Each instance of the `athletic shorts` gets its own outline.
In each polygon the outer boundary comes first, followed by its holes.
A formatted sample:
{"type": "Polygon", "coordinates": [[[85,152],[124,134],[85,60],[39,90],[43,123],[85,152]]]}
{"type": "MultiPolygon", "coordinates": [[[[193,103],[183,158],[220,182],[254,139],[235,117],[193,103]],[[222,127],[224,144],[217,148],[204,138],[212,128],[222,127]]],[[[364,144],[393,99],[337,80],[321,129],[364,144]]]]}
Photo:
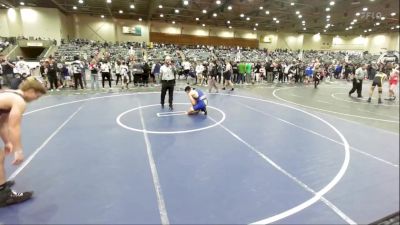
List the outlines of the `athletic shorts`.
{"type": "Polygon", "coordinates": [[[228,81],[231,80],[231,73],[229,72],[226,73],[225,72],[223,77],[225,78],[223,79],[228,81]]]}
{"type": "Polygon", "coordinates": [[[372,84],[373,87],[378,86],[378,87],[382,87],[382,78],[380,77],[375,77],[372,84]]]}
{"type": "Polygon", "coordinates": [[[205,110],[206,108],[206,104],[205,100],[201,100],[197,101],[196,105],[193,106],[193,109],[196,111],[205,110]]]}
{"type": "Polygon", "coordinates": [[[398,84],[398,80],[396,79],[391,79],[393,80],[389,80],[389,84],[392,85],[397,85],[398,84]]]}

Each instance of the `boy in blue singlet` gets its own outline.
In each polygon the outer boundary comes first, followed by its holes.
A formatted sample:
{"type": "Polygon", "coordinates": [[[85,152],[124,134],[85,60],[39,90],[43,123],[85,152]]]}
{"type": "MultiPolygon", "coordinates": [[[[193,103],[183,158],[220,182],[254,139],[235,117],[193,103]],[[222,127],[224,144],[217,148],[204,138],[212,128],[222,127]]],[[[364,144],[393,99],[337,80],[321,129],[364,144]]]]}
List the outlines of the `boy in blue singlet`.
{"type": "Polygon", "coordinates": [[[207,98],[204,93],[200,90],[193,89],[189,86],[188,85],[185,89],[185,91],[188,95],[189,98],[192,105],[189,109],[188,114],[188,115],[192,115],[197,114],[201,111],[204,112],[205,115],[207,115],[207,110],[206,108],[208,103],[207,98]]]}

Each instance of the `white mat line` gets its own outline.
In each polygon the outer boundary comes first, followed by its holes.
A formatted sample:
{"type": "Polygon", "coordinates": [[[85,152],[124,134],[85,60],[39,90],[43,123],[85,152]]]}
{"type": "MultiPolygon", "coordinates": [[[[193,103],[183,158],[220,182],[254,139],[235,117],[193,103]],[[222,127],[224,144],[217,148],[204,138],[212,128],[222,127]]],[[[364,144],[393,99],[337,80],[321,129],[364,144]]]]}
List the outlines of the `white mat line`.
{"type": "Polygon", "coordinates": [[[42,149],[52,140],[67,123],[72,120],[72,118],[84,107],[82,106],[81,106],[58,127],[39,147],[21,164],[17,170],[12,173],[8,179],[8,180],[12,180],[13,179],[27,166],[42,149]]]}
{"type": "MultiPolygon", "coordinates": [[[[305,128],[302,127],[285,120],[282,119],[269,114],[262,111],[249,106],[243,103],[238,103],[240,104],[251,110],[262,114],[266,116],[271,117],[285,123],[305,131],[335,143],[343,146],[343,143],[340,142],[330,138],[312,130],[305,128]]],[[[363,151],[354,147],[350,146],[350,149],[364,155],[384,163],[394,167],[399,169],[399,165],[396,164],[385,160],[371,154],[363,151]]]]}
{"type": "MultiPolygon", "coordinates": [[[[164,199],[158,174],[156,164],[154,160],[151,144],[148,137],[148,133],[147,132],[143,132],[144,137],[146,145],[146,149],[148,157],[150,167],[154,186],[156,191],[158,206],[162,225],[169,225],[169,221],[167,212],[164,199]]],[[[143,129],[143,131],[146,131],[146,128],[143,116],[142,109],[140,108],[139,110],[141,122],[143,129]]],[[[139,106],[141,106],[140,102],[139,101],[139,106]]]]}
{"type": "MultiPolygon", "coordinates": [[[[297,178],[285,170],[268,157],[251,145],[245,141],[240,137],[232,131],[223,125],[221,123],[219,126],[225,130],[235,138],[241,142],[258,155],[279,171],[281,172],[307,191],[311,193],[325,204],[341,217],[345,221],[349,224],[358,224],[355,222],[344,213],[332,203],[321,195],[319,194],[297,178]]],[[[252,224],[266,224],[277,221],[291,215],[291,212],[286,212],[288,213],[281,214],[274,218],[258,221],[252,224]]],[[[309,206],[302,206],[292,211],[301,211],[309,206]]],[[[215,121],[213,118],[209,117],[211,120],[215,121]]]]}
{"type": "Polygon", "coordinates": [[[176,116],[187,115],[187,112],[185,111],[176,111],[174,112],[169,112],[157,113],[157,117],[163,117],[176,116]]]}

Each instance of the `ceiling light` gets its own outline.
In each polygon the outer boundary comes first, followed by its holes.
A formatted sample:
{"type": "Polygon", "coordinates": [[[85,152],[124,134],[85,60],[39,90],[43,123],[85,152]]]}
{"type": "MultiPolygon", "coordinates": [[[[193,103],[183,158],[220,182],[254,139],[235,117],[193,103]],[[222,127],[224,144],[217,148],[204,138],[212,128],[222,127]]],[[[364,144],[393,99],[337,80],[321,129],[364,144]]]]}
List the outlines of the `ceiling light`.
{"type": "Polygon", "coordinates": [[[280,21],[278,20],[276,20],[277,25],[280,21]]]}
{"type": "Polygon", "coordinates": [[[349,23],[352,25],[354,25],[354,22],[349,23]]]}
{"type": "Polygon", "coordinates": [[[251,19],[248,17],[245,19],[248,21],[251,19]]]}
{"type": "Polygon", "coordinates": [[[395,27],[399,29],[400,26],[398,25],[395,27]]]}
{"type": "Polygon", "coordinates": [[[74,8],[72,9],[77,10],[77,7],[75,6],[72,7],[74,8]]]}
{"type": "Polygon", "coordinates": [[[26,4],[24,2],[20,2],[20,5],[24,6],[26,4]]]}
{"type": "Polygon", "coordinates": [[[139,21],[142,21],[142,18],[139,18],[139,21]]]}
{"type": "Polygon", "coordinates": [[[380,24],[378,21],[375,25],[379,26],[380,24]]]}
{"type": "Polygon", "coordinates": [[[306,26],[303,22],[302,26],[306,26]]]}
{"type": "Polygon", "coordinates": [[[258,26],[260,24],[256,23],[255,22],[255,26],[258,26]]]}
{"type": "Polygon", "coordinates": [[[324,10],[329,11],[330,11],[330,8],[328,7],[324,10]]]}
{"type": "Polygon", "coordinates": [[[368,29],[369,32],[373,31],[371,30],[373,29],[368,29]]]}
{"type": "Polygon", "coordinates": [[[175,13],[179,13],[180,12],[179,9],[175,9],[175,13]]]}
{"type": "Polygon", "coordinates": [[[204,27],[207,25],[203,24],[201,25],[204,27]]]}
{"type": "Polygon", "coordinates": [[[131,9],[134,9],[135,7],[134,3],[133,5],[132,3],[130,6],[131,9]]]}
{"type": "Polygon", "coordinates": [[[303,30],[306,30],[306,27],[304,27],[303,30]]]}
{"type": "Polygon", "coordinates": [[[368,8],[365,7],[361,10],[365,11],[368,11],[368,8]]]}
{"type": "Polygon", "coordinates": [[[269,15],[271,13],[269,11],[265,11],[265,14],[269,15]]]}
{"type": "Polygon", "coordinates": [[[216,2],[217,5],[220,5],[222,3],[220,2],[222,1],[218,0],[216,2]]]}
{"type": "Polygon", "coordinates": [[[358,12],[354,15],[359,16],[360,16],[360,13],[358,12]]]}
{"type": "Polygon", "coordinates": [[[189,1],[188,0],[184,0],[183,3],[184,5],[188,5],[189,3],[189,1]]]}
{"type": "Polygon", "coordinates": [[[292,1],[290,5],[293,6],[296,4],[293,2],[292,1]]]}
{"type": "Polygon", "coordinates": [[[298,18],[302,18],[302,15],[298,15],[298,18]]]}
{"type": "Polygon", "coordinates": [[[172,21],[172,24],[175,24],[175,21],[172,21]]]}
{"type": "Polygon", "coordinates": [[[330,18],[328,18],[325,20],[329,22],[330,20],[330,18]]]}
{"type": "Polygon", "coordinates": [[[259,9],[262,10],[263,10],[263,6],[260,6],[259,9]]]}
{"type": "Polygon", "coordinates": [[[274,21],[278,19],[274,17],[273,19],[274,21]]]}
{"type": "Polygon", "coordinates": [[[83,4],[85,2],[83,0],[79,0],[78,3],[83,4]]]}
{"type": "Polygon", "coordinates": [[[123,10],[119,10],[119,13],[122,14],[123,12],[123,10]]]}
{"type": "Polygon", "coordinates": [[[381,20],[385,20],[386,18],[385,17],[381,17],[381,20]]]}
{"type": "Polygon", "coordinates": [[[355,23],[359,20],[356,19],[354,19],[353,22],[355,23]]]}
{"type": "Polygon", "coordinates": [[[350,30],[348,29],[350,28],[345,28],[346,31],[350,30]]]}
{"type": "Polygon", "coordinates": [[[335,5],[335,3],[336,2],[332,1],[330,3],[331,6],[335,5]]]}
{"type": "Polygon", "coordinates": [[[364,33],[368,32],[366,31],[368,30],[364,30],[364,33]]]}
{"type": "Polygon", "coordinates": [[[196,18],[196,21],[199,21],[199,18],[196,18]]]}
{"type": "Polygon", "coordinates": [[[160,4],[158,7],[161,9],[164,7],[160,4]]]}
{"type": "Polygon", "coordinates": [[[252,29],[255,31],[258,29],[254,28],[252,29]]]}
{"type": "Polygon", "coordinates": [[[213,16],[216,17],[217,17],[217,13],[213,13],[213,16]]]}
{"type": "Polygon", "coordinates": [[[331,18],[331,16],[329,15],[327,15],[326,18],[331,18]]]}
{"type": "Polygon", "coordinates": [[[240,17],[242,17],[243,19],[244,15],[243,12],[241,15],[240,13],[240,17]]]}
{"type": "Polygon", "coordinates": [[[229,29],[232,29],[232,26],[229,26],[229,29]]]}
{"type": "Polygon", "coordinates": [[[391,30],[394,30],[394,27],[391,27],[391,30]]]}
{"type": "Polygon", "coordinates": [[[232,10],[232,6],[228,6],[228,8],[227,6],[228,10],[232,10]]]}
{"type": "Polygon", "coordinates": [[[106,16],[102,15],[101,14],[101,18],[104,18],[106,16]]]}
{"type": "Polygon", "coordinates": [[[164,15],[162,14],[160,14],[160,17],[164,17],[164,15]]]}
{"type": "Polygon", "coordinates": [[[349,29],[352,29],[354,27],[350,26],[349,29]]]}
{"type": "Polygon", "coordinates": [[[113,2],[110,0],[105,1],[108,3],[109,3],[113,2]]]}
{"type": "Polygon", "coordinates": [[[394,12],[393,12],[389,15],[394,16],[397,14],[394,12]]]}
{"type": "Polygon", "coordinates": [[[228,19],[227,24],[230,24],[230,21],[228,19]]]}
{"type": "Polygon", "coordinates": [[[299,15],[300,13],[300,11],[296,11],[296,15],[299,15]]]}
{"type": "Polygon", "coordinates": [[[323,32],[326,32],[326,30],[323,30],[323,32]]]}
{"type": "Polygon", "coordinates": [[[202,12],[204,14],[208,13],[207,12],[207,10],[203,9],[202,12]]]}

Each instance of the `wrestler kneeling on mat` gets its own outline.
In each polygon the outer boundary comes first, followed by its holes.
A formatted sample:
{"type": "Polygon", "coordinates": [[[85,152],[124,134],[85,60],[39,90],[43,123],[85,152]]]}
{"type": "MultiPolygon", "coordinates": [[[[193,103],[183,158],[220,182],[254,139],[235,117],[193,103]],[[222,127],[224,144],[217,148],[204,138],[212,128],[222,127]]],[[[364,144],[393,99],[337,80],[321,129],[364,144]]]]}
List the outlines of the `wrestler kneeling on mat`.
{"type": "Polygon", "coordinates": [[[204,112],[205,115],[207,115],[207,110],[206,108],[208,103],[207,98],[201,90],[192,89],[189,85],[185,88],[185,92],[189,95],[188,96],[192,105],[187,113],[189,115],[193,115],[197,114],[201,111],[204,112]]]}
{"type": "Polygon", "coordinates": [[[21,120],[26,107],[26,104],[35,100],[36,100],[46,93],[46,89],[39,81],[32,77],[30,77],[21,83],[18,90],[10,90],[0,91],[0,136],[4,144],[4,149],[0,149],[0,207],[2,207],[23,202],[31,198],[33,193],[29,192],[18,193],[12,190],[11,187],[14,183],[13,181],[6,181],[6,177],[4,165],[5,155],[13,153],[14,155],[13,165],[18,165],[22,163],[24,159],[23,151],[21,141],[21,120]]]}

